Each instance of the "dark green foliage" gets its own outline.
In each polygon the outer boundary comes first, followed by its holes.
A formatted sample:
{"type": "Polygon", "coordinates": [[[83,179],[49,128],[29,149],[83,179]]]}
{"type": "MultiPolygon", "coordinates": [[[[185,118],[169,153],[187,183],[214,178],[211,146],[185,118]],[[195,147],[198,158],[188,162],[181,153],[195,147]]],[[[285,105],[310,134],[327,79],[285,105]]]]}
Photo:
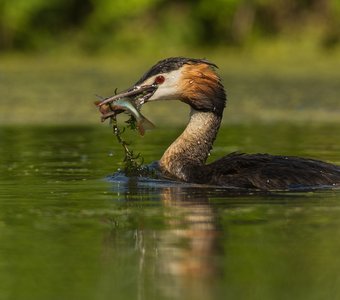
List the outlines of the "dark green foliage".
{"type": "Polygon", "coordinates": [[[123,127],[123,129],[120,129],[117,123],[116,117],[112,117],[111,120],[114,135],[116,136],[118,142],[122,147],[124,151],[124,157],[123,161],[124,165],[124,170],[125,175],[130,176],[143,176],[154,177],[154,171],[150,169],[146,166],[143,166],[144,160],[140,153],[135,154],[133,150],[129,149],[129,144],[122,136],[126,128],[133,129],[131,130],[136,130],[136,121],[132,115],[127,122],[127,127],[123,127]]]}
{"type": "Polygon", "coordinates": [[[84,50],[90,52],[96,52],[103,48],[119,50],[126,50],[138,47],[155,47],[159,44],[177,46],[192,46],[241,45],[248,40],[280,35],[286,32],[302,32],[306,28],[321,28],[320,43],[326,47],[336,46],[340,39],[339,25],[340,13],[340,5],[338,0],[305,0],[301,1],[289,0],[285,1],[263,0],[244,1],[240,0],[201,0],[195,1],[145,0],[141,1],[133,0],[53,0],[49,1],[41,0],[0,0],[0,51],[33,49],[44,49],[74,43],[84,50]]]}

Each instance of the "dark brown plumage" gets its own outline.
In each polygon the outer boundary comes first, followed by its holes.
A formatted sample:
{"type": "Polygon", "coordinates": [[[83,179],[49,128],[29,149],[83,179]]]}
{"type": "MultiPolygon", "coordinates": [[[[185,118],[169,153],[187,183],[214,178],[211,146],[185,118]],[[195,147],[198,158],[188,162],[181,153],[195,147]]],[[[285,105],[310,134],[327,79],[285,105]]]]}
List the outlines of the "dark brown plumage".
{"type": "Polygon", "coordinates": [[[265,154],[252,154],[232,153],[206,166],[206,174],[209,174],[206,179],[212,184],[246,188],[254,188],[264,190],[271,190],[329,186],[335,185],[340,183],[340,167],[321,161],[291,156],[280,156],[265,154]]]}

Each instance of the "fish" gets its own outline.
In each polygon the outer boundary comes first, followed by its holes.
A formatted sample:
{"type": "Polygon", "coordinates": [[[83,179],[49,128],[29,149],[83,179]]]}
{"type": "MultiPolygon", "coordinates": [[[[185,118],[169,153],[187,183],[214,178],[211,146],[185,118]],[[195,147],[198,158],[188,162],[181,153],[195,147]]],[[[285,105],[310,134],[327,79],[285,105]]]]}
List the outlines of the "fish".
{"type": "Polygon", "coordinates": [[[154,129],[155,125],[145,117],[141,113],[133,103],[129,97],[123,97],[125,98],[120,98],[110,103],[102,104],[102,101],[95,101],[95,105],[100,108],[98,109],[102,114],[101,118],[102,122],[111,117],[115,116],[124,111],[128,113],[134,117],[137,121],[136,126],[141,136],[145,135],[145,130],[154,129]]]}

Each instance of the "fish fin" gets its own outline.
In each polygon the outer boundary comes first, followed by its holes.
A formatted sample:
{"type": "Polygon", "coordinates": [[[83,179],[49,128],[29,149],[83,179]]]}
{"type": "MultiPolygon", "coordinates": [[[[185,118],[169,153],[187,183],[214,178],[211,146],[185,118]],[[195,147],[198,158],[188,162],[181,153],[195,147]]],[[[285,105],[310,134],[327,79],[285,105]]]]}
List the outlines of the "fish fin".
{"type": "Polygon", "coordinates": [[[145,130],[150,130],[155,128],[156,126],[150,121],[147,118],[143,117],[137,122],[137,128],[141,136],[142,134],[142,137],[145,133],[145,130]]]}
{"type": "Polygon", "coordinates": [[[140,135],[143,136],[144,136],[145,132],[145,130],[141,124],[137,124],[137,128],[140,135]]]}

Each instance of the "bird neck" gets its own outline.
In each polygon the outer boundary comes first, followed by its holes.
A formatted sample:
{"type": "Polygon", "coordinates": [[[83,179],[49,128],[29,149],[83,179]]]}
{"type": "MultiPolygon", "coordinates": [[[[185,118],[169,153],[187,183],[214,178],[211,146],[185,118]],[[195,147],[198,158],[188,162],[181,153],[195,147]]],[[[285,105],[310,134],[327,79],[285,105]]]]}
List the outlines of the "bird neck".
{"type": "Polygon", "coordinates": [[[221,122],[222,116],[212,112],[203,112],[192,109],[191,111],[189,123],[183,132],[169,147],[165,152],[159,162],[159,165],[163,173],[167,176],[185,181],[195,181],[199,171],[205,164],[208,157],[219,128],[221,122]]]}

